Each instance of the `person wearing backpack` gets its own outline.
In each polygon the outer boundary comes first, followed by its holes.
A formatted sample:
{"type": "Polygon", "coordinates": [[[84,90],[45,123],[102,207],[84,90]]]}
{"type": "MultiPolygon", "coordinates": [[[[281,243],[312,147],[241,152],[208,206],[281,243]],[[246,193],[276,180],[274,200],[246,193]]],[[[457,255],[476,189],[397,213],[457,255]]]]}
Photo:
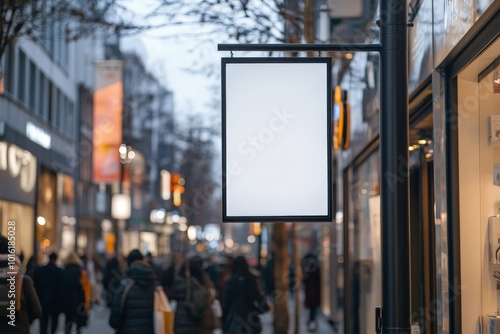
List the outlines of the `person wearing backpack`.
{"type": "Polygon", "coordinates": [[[144,259],[142,253],[137,249],[130,252],[127,258],[128,268],[125,278],[121,281],[117,291],[111,304],[111,311],[109,319],[109,324],[117,333],[124,334],[133,334],[137,333],[146,334],[154,334],[154,292],[157,285],[156,276],[154,271],[144,259]]]}
{"type": "Polygon", "coordinates": [[[215,326],[215,321],[211,305],[215,296],[215,290],[208,274],[203,270],[201,257],[196,256],[189,259],[185,260],[181,267],[172,287],[172,299],[177,301],[174,322],[174,334],[207,334],[212,333],[215,326]]]}
{"type": "Polygon", "coordinates": [[[33,282],[29,276],[24,275],[21,271],[21,265],[19,259],[15,256],[15,267],[14,272],[18,272],[15,276],[15,296],[9,296],[11,287],[9,279],[12,271],[10,267],[9,258],[8,240],[5,236],[0,236],[0,333],[10,333],[15,334],[19,333],[26,334],[30,334],[30,326],[33,321],[41,316],[42,311],[38,297],[34,288],[33,282]],[[8,308],[10,306],[11,300],[15,300],[15,309],[13,317],[9,317],[8,308]]]}

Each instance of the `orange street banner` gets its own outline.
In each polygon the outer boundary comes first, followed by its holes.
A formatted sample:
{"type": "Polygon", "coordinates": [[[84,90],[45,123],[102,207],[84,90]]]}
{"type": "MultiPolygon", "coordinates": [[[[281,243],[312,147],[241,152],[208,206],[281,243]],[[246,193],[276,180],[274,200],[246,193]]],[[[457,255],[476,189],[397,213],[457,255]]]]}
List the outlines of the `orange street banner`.
{"type": "Polygon", "coordinates": [[[93,180],[96,182],[103,182],[108,183],[120,181],[120,160],[118,148],[122,142],[122,117],[123,93],[122,70],[122,61],[114,60],[96,62],[94,102],[93,157],[93,180]]]}

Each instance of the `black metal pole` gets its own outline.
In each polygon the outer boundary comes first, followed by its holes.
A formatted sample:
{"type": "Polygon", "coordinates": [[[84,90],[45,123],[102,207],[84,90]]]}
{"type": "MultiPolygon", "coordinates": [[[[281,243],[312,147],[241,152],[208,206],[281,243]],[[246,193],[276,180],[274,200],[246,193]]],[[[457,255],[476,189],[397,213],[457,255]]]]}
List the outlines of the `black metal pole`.
{"type": "MultiPolygon", "coordinates": [[[[116,230],[115,247],[115,251],[117,255],[120,254],[124,255],[123,254],[122,243],[122,237],[123,239],[121,227],[123,224],[122,219],[116,219],[115,232],[116,230]]],[[[125,168],[124,161],[121,161],[120,166],[120,174],[119,189],[118,194],[123,194],[124,190],[124,183],[125,177],[124,179],[125,168]]]]}
{"type": "Polygon", "coordinates": [[[382,333],[410,333],[410,297],[409,230],[408,133],[409,122],[408,99],[408,53],[407,49],[408,37],[408,13],[407,0],[382,0],[380,8],[381,60],[381,101],[380,124],[381,184],[381,225],[382,247],[382,333]]]}
{"type": "Polygon", "coordinates": [[[312,51],[322,51],[329,52],[327,51],[352,52],[372,52],[370,51],[379,52],[381,47],[380,44],[371,43],[365,44],[357,43],[347,44],[309,44],[287,43],[281,43],[279,44],[218,44],[218,51],[262,51],[277,52],[281,51],[292,52],[305,51],[303,52],[312,51]]]}
{"type": "Polygon", "coordinates": [[[257,269],[260,273],[262,270],[262,259],[261,255],[262,251],[262,222],[260,228],[261,228],[260,232],[257,236],[257,269]]]}

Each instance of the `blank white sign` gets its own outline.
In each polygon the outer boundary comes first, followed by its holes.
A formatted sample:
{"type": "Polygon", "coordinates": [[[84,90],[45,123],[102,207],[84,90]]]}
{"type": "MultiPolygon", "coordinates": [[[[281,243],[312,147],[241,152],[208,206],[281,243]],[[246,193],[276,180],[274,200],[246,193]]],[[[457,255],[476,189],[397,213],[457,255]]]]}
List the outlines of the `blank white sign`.
{"type": "Polygon", "coordinates": [[[223,151],[224,194],[223,221],[331,221],[330,154],[331,150],[330,95],[330,58],[309,58],[224,58],[222,62],[223,70],[223,151]]]}

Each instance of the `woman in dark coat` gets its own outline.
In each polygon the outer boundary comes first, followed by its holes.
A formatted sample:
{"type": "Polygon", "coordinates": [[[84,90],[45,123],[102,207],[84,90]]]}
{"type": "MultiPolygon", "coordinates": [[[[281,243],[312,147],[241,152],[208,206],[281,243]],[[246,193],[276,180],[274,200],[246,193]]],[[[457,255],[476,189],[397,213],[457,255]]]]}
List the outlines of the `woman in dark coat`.
{"type": "Polygon", "coordinates": [[[315,331],[317,327],[316,320],[316,314],[321,302],[321,282],[319,262],[317,258],[314,254],[308,253],[304,258],[302,262],[303,277],[303,281],[305,292],[305,300],[304,304],[307,309],[308,307],[310,311],[309,316],[308,327],[309,331],[315,331]]]}
{"type": "MultiPolygon", "coordinates": [[[[30,277],[21,273],[20,270],[21,265],[19,259],[16,258],[16,269],[13,270],[18,273],[15,279],[16,284],[15,303],[16,310],[15,314],[12,318],[8,317],[5,319],[0,320],[0,333],[25,334],[30,334],[30,325],[35,319],[40,317],[42,311],[37,294],[32,281],[30,277]]],[[[0,298],[7,298],[10,283],[6,280],[11,277],[10,271],[12,271],[9,267],[9,260],[8,255],[4,252],[0,251],[0,265],[0,282],[3,284],[2,291],[5,295],[0,296],[0,298]]],[[[7,300],[3,299],[0,304],[3,309],[2,312],[7,312],[7,300]]],[[[5,238],[1,237],[0,244],[6,243],[5,238]]]]}
{"type": "Polygon", "coordinates": [[[127,261],[129,267],[126,273],[126,278],[122,280],[111,304],[111,312],[109,320],[109,325],[121,334],[133,334],[137,333],[146,334],[154,334],[154,292],[157,285],[156,276],[154,271],[144,259],[143,255],[139,250],[135,249],[128,254],[127,261]]]}
{"type": "Polygon", "coordinates": [[[237,333],[256,334],[261,333],[262,328],[259,315],[268,311],[269,307],[264,296],[257,277],[250,272],[248,264],[246,260],[243,256],[238,256],[234,261],[233,265],[232,276],[226,284],[222,302],[223,318],[223,332],[229,334],[237,333]]]}
{"type": "Polygon", "coordinates": [[[64,272],[62,298],[62,308],[65,314],[65,330],[66,334],[71,333],[71,328],[75,325],[78,334],[81,334],[81,329],[86,323],[86,319],[87,315],[85,309],[85,295],[83,287],[81,283],[82,271],[82,263],[76,252],[70,252],[66,258],[64,272]]]}
{"type": "Polygon", "coordinates": [[[203,270],[201,257],[196,256],[185,261],[182,265],[172,287],[172,299],[177,301],[177,307],[175,312],[174,325],[174,334],[203,334],[212,333],[215,325],[211,307],[215,294],[214,286],[208,274],[203,270]],[[188,293],[188,284],[191,284],[191,289],[195,289],[196,284],[207,294],[207,299],[204,303],[206,307],[203,311],[202,320],[194,319],[190,314],[186,305],[186,301],[188,293]]]}

